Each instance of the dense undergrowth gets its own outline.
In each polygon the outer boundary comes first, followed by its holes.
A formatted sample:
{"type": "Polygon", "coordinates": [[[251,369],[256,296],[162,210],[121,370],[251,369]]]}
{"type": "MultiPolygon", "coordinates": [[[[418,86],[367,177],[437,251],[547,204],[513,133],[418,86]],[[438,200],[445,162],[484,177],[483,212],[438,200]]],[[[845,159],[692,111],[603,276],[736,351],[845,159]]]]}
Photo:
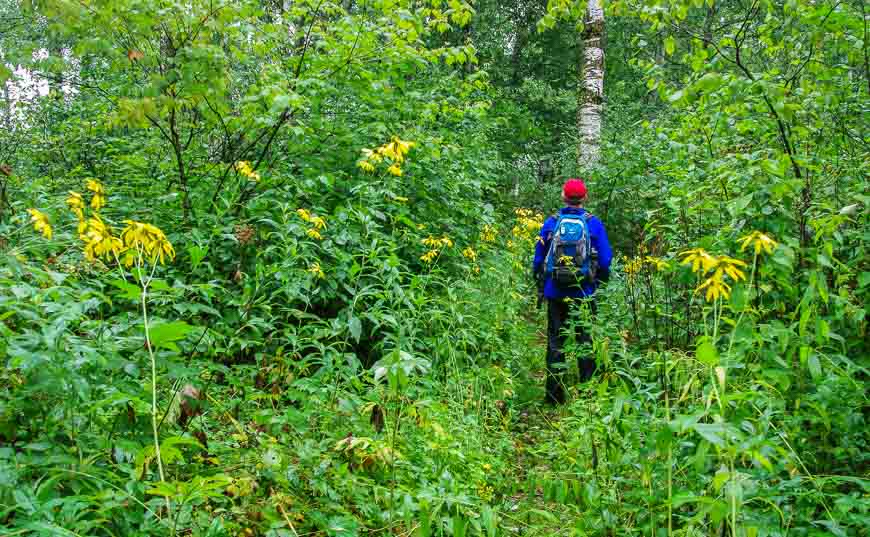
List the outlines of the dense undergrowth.
{"type": "Polygon", "coordinates": [[[564,21],[582,12],[580,3],[522,1],[436,2],[190,2],[185,6],[150,0],[137,3],[0,2],[2,65],[24,65],[0,112],[0,361],[0,534],[13,535],[213,536],[500,535],[800,536],[868,534],[868,260],[867,29],[860,2],[628,2],[608,5],[607,109],[600,166],[576,170],[576,27],[564,21]],[[557,408],[542,406],[544,315],[535,308],[528,263],[543,216],[556,208],[560,179],[580,173],[588,179],[591,210],[604,221],[620,255],[591,320],[592,348],[569,347],[569,353],[593,353],[601,371],[588,385],[569,383],[569,403],[557,408]]]}

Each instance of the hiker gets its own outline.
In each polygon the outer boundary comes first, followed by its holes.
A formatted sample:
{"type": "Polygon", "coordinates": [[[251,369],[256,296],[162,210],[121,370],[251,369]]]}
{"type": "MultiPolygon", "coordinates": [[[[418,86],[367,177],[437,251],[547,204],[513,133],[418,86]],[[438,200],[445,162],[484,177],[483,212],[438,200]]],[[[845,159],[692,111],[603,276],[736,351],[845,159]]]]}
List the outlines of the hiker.
{"type": "MultiPolygon", "coordinates": [[[[543,297],[547,299],[547,355],[546,401],[555,404],[563,404],[565,396],[560,374],[555,370],[558,364],[564,364],[563,348],[568,336],[567,322],[572,312],[587,304],[593,316],[596,310],[593,296],[599,283],[608,281],[612,254],[605,228],[600,220],[585,210],[584,206],[587,196],[587,187],[581,179],[569,179],[563,186],[563,200],[566,206],[544,222],[536,246],[532,272],[542,288],[543,297]]],[[[587,382],[592,376],[596,368],[595,358],[582,356],[577,358],[581,382],[587,382]]],[[[577,343],[591,344],[591,336],[587,329],[577,324],[573,329],[577,343]]]]}

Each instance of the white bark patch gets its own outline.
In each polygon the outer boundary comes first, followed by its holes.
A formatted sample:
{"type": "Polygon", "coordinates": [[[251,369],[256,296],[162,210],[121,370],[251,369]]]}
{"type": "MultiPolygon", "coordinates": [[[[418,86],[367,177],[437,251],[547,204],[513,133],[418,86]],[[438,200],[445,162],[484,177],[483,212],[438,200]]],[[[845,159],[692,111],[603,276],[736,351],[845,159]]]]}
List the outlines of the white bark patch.
{"type": "Polygon", "coordinates": [[[602,46],[604,29],[604,13],[601,0],[588,0],[583,38],[584,46],[578,104],[577,125],[579,139],[578,152],[578,164],[582,167],[591,165],[599,161],[602,109],[602,101],[604,93],[604,51],[602,46]]]}

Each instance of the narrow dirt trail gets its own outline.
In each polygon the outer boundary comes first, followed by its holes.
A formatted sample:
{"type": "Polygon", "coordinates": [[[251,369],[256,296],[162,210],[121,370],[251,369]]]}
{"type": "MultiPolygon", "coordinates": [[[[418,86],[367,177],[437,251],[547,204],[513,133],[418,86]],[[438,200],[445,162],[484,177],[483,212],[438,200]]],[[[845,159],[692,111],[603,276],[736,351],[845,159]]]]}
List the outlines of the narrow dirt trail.
{"type": "Polygon", "coordinates": [[[527,317],[520,321],[529,336],[529,344],[524,351],[527,368],[518,374],[517,399],[506,433],[511,436],[516,456],[505,478],[510,484],[510,493],[503,498],[501,513],[503,517],[501,528],[507,535],[541,536],[572,535],[581,527],[587,526],[581,520],[589,514],[585,512],[584,497],[585,474],[577,471],[580,466],[589,471],[591,464],[580,452],[572,452],[572,448],[582,446],[573,428],[590,417],[578,414],[595,396],[596,379],[584,385],[577,385],[576,368],[566,374],[568,399],[564,405],[554,406],[544,402],[544,386],[546,375],[544,360],[546,341],[544,334],[546,320],[542,318],[527,317]]]}

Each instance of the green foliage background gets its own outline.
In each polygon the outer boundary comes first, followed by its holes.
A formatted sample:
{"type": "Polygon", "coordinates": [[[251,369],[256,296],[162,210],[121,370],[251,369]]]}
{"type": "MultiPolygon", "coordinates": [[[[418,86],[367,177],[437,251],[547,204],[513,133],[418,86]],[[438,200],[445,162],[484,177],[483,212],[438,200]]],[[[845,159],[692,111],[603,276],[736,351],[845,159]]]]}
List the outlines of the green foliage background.
{"type": "Polygon", "coordinates": [[[0,533],[12,535],[597,535],[868,535],[867,333],[870,85],[867,8],[859,1],[608,1],[603,159],[595,169],[577,169],[575,127],[583,3],[571,1],[307,0],[172,3],[161,0],[80,2],[0,0],[0,80],[7,80],[0,108],[0,450],[0,533]],[[556,409],[542,408],[543,315],[535,309],[529,265],[539,219],[519,207],[548,214],[558,206],[560,181],[576,174],[588,179],[591,210],[603,220],[619,253],[610,283],[601,293],[592,349],[602,373],[589,385],[572,386],[569,405],[556,409]],[[177,258],[158,269],[144,297],[134,272],[112,261],[87,261],[65,197],[99,178],[109,194],[102,216],[118,230],[126,218],[158,225],[176,248],[177,258]],[[710,303],[680,253],[696,248],[742,260],[747,280],[732,282],[728,299],[710,303]],[[399,175],[359,169],[362,154],[394,138],[415,142],[399,175]],[[144,330],[143,301],[157,367],[158,433],[166,478],[159,477],[152,431],[152,377],[144,330]],[[760,230],[778,243],[771,252],[742,249],[737,239],[760,230]],[[46,213],[54,234],[47,240],[30,225],[30,207],[46,213]],[[299,209],[326,221],[318,239],[299,209]],[[261,178],[255,182],[238,172],[237,161],[248,161],[261,178]],[[429,237],[443,241],[431,263],[423,259],[429,237]]]}

